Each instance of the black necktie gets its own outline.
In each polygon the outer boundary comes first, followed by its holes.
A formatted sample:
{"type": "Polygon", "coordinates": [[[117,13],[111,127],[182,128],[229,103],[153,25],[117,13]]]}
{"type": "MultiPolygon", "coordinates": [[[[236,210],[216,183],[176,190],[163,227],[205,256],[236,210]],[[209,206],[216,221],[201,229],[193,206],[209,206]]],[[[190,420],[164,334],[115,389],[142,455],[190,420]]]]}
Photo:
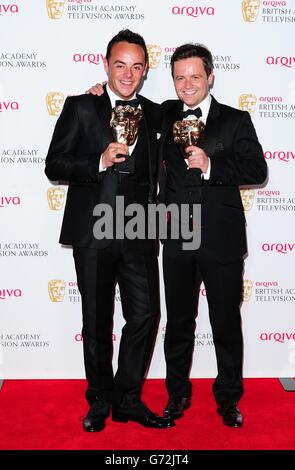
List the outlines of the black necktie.
{"type": "Polygon", "coordinates": [[[134,99],[125,101],[123,100],[116,100],[115,102],[115,106],[126,106],[128,105],[134,107],[138,107],[139,105],[139,99],[137,98],[134,99]]]}
{"type": "Polygon", "coordinates": [[[182,111],[182,117],[185,118],[191,115],[195,115],[198,119],[199,118],[202,116],[202,112],[200,108],[199,107],[195,109],[189,109],[185,111],[182,111]]]}

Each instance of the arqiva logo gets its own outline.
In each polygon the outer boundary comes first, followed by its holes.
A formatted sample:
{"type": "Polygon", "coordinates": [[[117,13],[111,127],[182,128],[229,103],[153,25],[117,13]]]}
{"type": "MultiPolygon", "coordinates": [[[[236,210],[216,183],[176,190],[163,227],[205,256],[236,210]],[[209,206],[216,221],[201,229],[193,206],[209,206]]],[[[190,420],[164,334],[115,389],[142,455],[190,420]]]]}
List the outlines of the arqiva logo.
{"type": "Polygon", "coordinates": [[[262,251],[267,252],[276,252],[281,254],[285,254],[294,253],[295,251],[295,243],[264,243],[262,246],[262,251]]]}
{"type": "Polygon", "coordinates": [[[291,161],[295,161],[295,151],[287,151],[280,150],[276,151],[265,151],[264,154],[265,159],[270,160],[279,160],[279,161],[287,163],[291,161]]]}
{"type": "Polygon", "coordinates": [[[0,112],[5,111],[18,111],[19,109],[19,103],[15,101],[0,101],[0,112]]]}
{"type": "Polygon", "coordinates": [[[14,4],[0,3],[0,16],[3,14],[8,14],[10,13],[15,14],[19,13],[19,8],[17,4],[14,4]]]}
{"type": "Polygon", "coordinates": [[[0,196],[0,208],[3,208],[7,206],[16,206],[21,204],[21,201],[19,196],[0,196]]]}
{"type": "Polygon", "coordinates": [[[295,56],[275,56],[277,57],[272,56],[268,56],[266,59],[266,64],[271,65],[276,65],[283,66],[288,68],[292,68],[295,64],[295,56]]]}
{"type": "Polygon", "coordinates": [[[104,54],[100,53],[87,53],[89,54],[83,53],[85,54],[79,53],[75,53],[73,56],[73,61],[77,63],[87,63],[97,65],[103,65],[103,62],[105,58],[104,54]]]}
{"type": "Polygon", "coordinates": [[[22,297],[22,293],[21,289],[13,289],[3,288],[5,289],[0,289],[0,300],[6,300],[9,298],[15,298],[22,297]]]}
{"type": "Polygon", "coordinates": [[[263,341],[273,341],[277,342],[284,343],[287,341],[294,341],[295,339],[295,333],[293,332],[274,332],[268,333],[264,332],[260,334],[260,340],[263,341]]]}
{"type": "Polygon", "coordinates": [[[201,16],[213,16],[215,15],[215,11],[214,7],[200,6],[173,6],[172,9],[172,14],[175,15],[185,15],[197,18],[201,16]]]}

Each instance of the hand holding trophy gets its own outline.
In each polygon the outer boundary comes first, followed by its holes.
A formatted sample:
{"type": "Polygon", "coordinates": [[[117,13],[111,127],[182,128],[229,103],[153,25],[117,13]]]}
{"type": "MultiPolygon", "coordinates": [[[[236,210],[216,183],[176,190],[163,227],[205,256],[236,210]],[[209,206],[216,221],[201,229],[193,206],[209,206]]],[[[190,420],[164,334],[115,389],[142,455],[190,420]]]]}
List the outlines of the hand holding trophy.
{"type": "MultiPolygon", "coordinates": [[[[186,120],[176,121],[173,126],[173,136],[176,143],[181,145],[181,147],[184,158],[186,158],[189,156],[185,151],[186,148],[192,145],[195,146],[199,146],[201,137],[202,137],[205,127],[204,123],[198,119],[192,120],[186,120]]],[[[188,169],[186,176],[186,185],[201,185],[201,177],[202,171],[197,168],[192,169],[188,169]]]]}
{"type": "MultiPolygon", "coordinates": [[[[128,105],[118,105],[113,108],[110,124],[112,128],[113,136],[115,141],[126,144],[129,146],[134,144],[138,134],[139,126],[142,116],[142,109],[128,105]]],[[[117,157],[125,157],[125,161],[114,165],[114,171],[117,173],[123,173],[127,174],[134,173],[135,169],[135,158],[128,154],[124,155],[118,154],[117,157]]]]}

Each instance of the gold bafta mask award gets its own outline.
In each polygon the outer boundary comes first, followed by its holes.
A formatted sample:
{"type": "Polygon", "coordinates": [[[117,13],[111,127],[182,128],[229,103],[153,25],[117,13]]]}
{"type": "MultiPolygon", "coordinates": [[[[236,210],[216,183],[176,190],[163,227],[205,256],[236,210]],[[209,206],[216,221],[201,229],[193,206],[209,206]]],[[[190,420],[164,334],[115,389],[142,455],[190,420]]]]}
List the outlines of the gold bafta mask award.
{"type": "MultiPolygon", "coordinates": [[[[176,121],[173,126],[173,135],[174,141],[178,144],[180,144],[184,158],[188,158],[188,154],[185,153],[185,149],[189,146],[193,145],[196,146],[200,146],[200,141],[204,131],[205,127],[204,123],[198,119],[192,120],[186,120],[176,121]]],[[[188,169],[186,176],[186,183],[189,185],[201,185],[201,170],[195,168],[193,169],[188,169]]]]}
{"type": "Polygon", "coordinates": [[[54,211],[58,211],[62,209],[63,207],[64,202],[65,198],[65,189],[61,187],[50,187],[47,191],[47,195],[48,205],[50,209],[54,211]]]}
{"type": "MultiPolygon", "coordinates": [[[[117,142],[127,144],[128,146],[133,145],[137,138],[139,129],[139,125],[142,118],[142,109],[128,105],[120,105],[113,108],[110,124],[112,129],[114,140],[117,142]]],[[[126,155],[118,154],[117,157],[125,157],[125,161],[114,165],[114,171],[117,173],[123,173],[127,174],[134,173],[135,169],[135,158],[128,154],[126,155]]]]}
{"type": "Polygon", "coordinates": [[[62,110],[64,102],[64,97],[63,93],[59,92],[48,92],[46,96],[46,104],[48,112],[50,116],[59,116],[62,110]]]}
{"type": "Polygon", "coordinates": [[[51,19],[59,19],[62,17],[64,10],[64,8],[65,0],[46,0],[46,2],[48,17],[51,19]]]}
{"type": "Polygon", "coordinates": [[[50,280],[48,283],[48,293],[51,301],[57,303],[57,302],[61,302],[64,300],[66,288],[66,284],[65,281],[61,280],[50,280]]]}
{"type": "Polygon", "coordinates": [[[255,22],[258,16],[260,5],[260,0],[243,0],[242,3],[242,12],[244,21],[249,22],[255,22]]]}

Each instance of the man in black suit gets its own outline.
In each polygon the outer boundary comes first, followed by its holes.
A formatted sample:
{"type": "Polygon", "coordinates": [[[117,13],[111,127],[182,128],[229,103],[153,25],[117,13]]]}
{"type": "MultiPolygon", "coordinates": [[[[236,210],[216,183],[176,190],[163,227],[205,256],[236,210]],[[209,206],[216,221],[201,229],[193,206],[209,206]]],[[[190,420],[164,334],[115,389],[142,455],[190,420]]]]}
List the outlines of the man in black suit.
{"type": "MultiPolygon", "coordinates": [[[[179,100],[170,100],[163,103],[163,119],[160,148],[161,171],[160,186],[160,201],[166,204],[201,204],[201,244],[198,250],[182,250],[182,240],[165,240],[163,250],[163,263],[167,316],[167,322],[164,346],[167,369],[166,382],[169,399],[164,412],[165,417],[180,418],[184,410],[190,406],[192,390],[189,376],[194,346],[194,334],[200,283],[204,282],[206,290],[217,361],[218,374],[213,385],[213,391],[217,406],[217,412],[222,416],[224,424],[234,427],[242,427],[243,419],[237,404],[243,392],[242,373],[243,349],[240,310],[239,306],[242,298],[242,282],[243,260],[246,250],[245,218],[238,185],[262,184],[267,174],[266,163],[249,114],[217,102],[208,92],[214,81],[212,56],[209,50],[202,45],[186,44],[177,48],[171,58],[172,77],[179,100]],[[188,146],[185,150],[187,159],[183,155],[178,145],[174,142],[172,129],[175,121],[185,119],[197,119],[204,121],[205,130],[197,145],[188,146]]],[[[192,226],[197,222],[192,220],[192,226]]]]}
{"type": "Polygon", "coordinates": [[[146,46],[142,37],[128,30],[122,30],[108,43],[105,65],[108,81],[102,96],[83,95],[67,98],[62,112],[57,122],[46,160],[46,174],[50,180],[69,180],[69,186],[60,239],[60,243],[72,245],[78,284],[82,299],[84,360],[87,382],[86,398],[90,407],[83,421],[84,431],[101,431],[104,427],[112,404],[112,420],[121,422],[134,421],[146,427],[167,428],[174,425],[173,420],[156,416],[141,400],[140,395],[145,372],[149,362],[159,318],[159,298],[157,252],[154,240],[98,239],[92,234],[96,219],[92,213],[97,204],[108,204],[111,209],[115,207],[116,196],[124,196],[126,205],[136,202],[145,208],[155,199],[155,181],[157,170],[156,144],[159,106],[139,95],[137,104],[132,101],[133,106],[139,105],[143,113],[137,140],[130,150],[136,163],[135,172],[128,174],[119,173],[113,169],[126,158],[116,156],[128,154],[127,144],[113,142],[110,124],[111,115],[117,99],[127,102],[136,98],[136,94],[147,71],[148,57],[146,46]],[[116,281],[120,286],[123,314],[126,323],[123,328],[119,352],[117,373],[113,376],[112,359],[112,339],[114,292],[116,281]]]}

